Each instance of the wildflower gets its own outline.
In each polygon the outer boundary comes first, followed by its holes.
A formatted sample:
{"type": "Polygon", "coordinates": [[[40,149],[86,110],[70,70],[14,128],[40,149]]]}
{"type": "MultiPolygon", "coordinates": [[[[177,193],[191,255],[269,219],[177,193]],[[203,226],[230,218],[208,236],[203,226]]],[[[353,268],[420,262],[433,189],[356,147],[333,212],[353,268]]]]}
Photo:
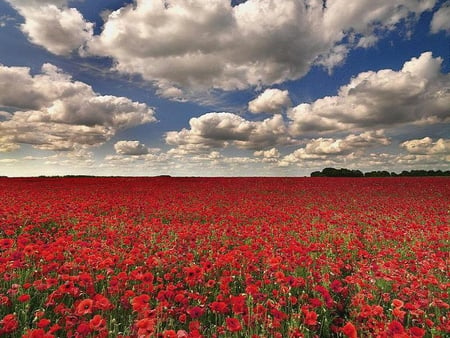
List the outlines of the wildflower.
{"type": "Polygon", "coordinates": [[[189,308],[186,312],[193,318],[193,319],[198,318],[202,316],[205,310],[202,308],[198,306],[197,306],[189,308]]]}
{"type": "Polygon", "coordinates": [[[22,337],[23,338],[52,338],[56,337],[54,335],[50,333],[46,333],[43,329],[39,328],[37,329],[32,329],[27,331],[22,337]]]}
{"type": "Polygon", "coordinates": [[[31,297],[30,296],[29,294],[23,294],[18,297],[18,301],[24,303],[29,301],[31,297]]]}
{"type": "Polygon", "coordinates": [[[317,319],[318,317],[316,312],[314,311],[310,311],[306,310],[305,316],[304,323],[309,326],[313,326],[317,324],[317,319]]]}
{"type": "Polygon", "coordinates": [[[156,326],[156,324],[155,319],[151,318],[145,318],[138,321],[137,320],[136,326],[138,329],[138,335],[139,337],[143,336],[146,337],[151,335],[155,332],[156,326]]]}
{"type": "Polygon", "coordinates": [[[231,332],[237,332],[241,330],[242,328],[241,324],[238,319],[234,318],[226,318],[226,322],[227,330],[231,332]]]}
{"type": "Polygon", "coordinates": [[[94,309],[96,309],[104,311],[109,310],[113,308],[113,306],[109,300],[104,296],[100,294],[96,294],[93,298],[94,302],[94,309]]]}
{"type": "Polygon", "coordinates": [[[8,238],[4,238],[0,239],[0,251],[9,249],[13,246],[14,242],[12,239],[8,238]]]}
{"type": "Polygon", "coordinates": [[[351,322],[347,322],[347,324],[341,329],[342,333],[346,335],[347,337],[352,338],[357,338],[357,331],[355,327],[351,322]]]}
{"type": "Polygon", "coordinates": [[[92,299],[84,299],[78,304],[75,311],[76,315],[81,316],[88,314],[91,314],[93,309],[93,303],[94,303],[92,299]]]}
{"type": "Polygon", "coordinates": [[[12,333],[13,332],[19,327],[19,323],[15,314],[8,314],[1,320],[0,321],[0,334],[12,333]]]}
{"type": "Polygon", "coordinates": [[[392,304],[394,307],[395,308],[401,309],[404,305],[404,302],[398,299],[393,299],[392,304]]]}
{"type": "Polygon", "coordinates": [[[423,329],[416,326],[409,328],[409,332],[412,338],[421,338],[425,336],[426,331],[423,329]]]}
{"type": "Polygon", "coordinates": [[[134,311],[139,312],[144,311],[142,310],[148,309],[149,306],[148,303],[150,299],[150,296],[146,294],[142,294],[142,295],[135,297],[132,299],[131,304],[133,308],[134,311]]]}
{"type": "Polygon", "coordinates": [[[39,328],[44,328],[48,326],[51,322],[50,320],[45,318],[42,318],[38,321],[37,326],[39,328]]]}
{"type": "Polygon", "coordinates": [[[388,333],[391,335],[400,335],[405,333],[404,327],[403,326],[399,321],[393,320],[388,326],[388,333]]]}
{"type": "Polygon", "coordinates": [[[106,322],[106,320],[100,315],[96,315],[89,321],[89,325],[92,330],[97,331],[102,331],[107,329],[106,322]]]}
{"type": "Polygon", "coordinates": [[[178,338],[177,332],[174,330],[165,330],[163,333],[163,338],[178,338]]]}
{"type": "Polygon", "coordinates": [[[211,311],[218,313],[224,314],[228,312],[229,311],[228,306],[225,302],[212,302],[210,305],[211,311]]]}

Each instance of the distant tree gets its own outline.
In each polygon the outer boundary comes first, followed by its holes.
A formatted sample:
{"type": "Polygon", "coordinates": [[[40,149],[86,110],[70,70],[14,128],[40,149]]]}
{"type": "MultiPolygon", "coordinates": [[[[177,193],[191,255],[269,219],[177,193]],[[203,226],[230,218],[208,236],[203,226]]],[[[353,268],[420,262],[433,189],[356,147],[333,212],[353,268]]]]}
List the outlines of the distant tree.
{"type": "Polygon", "coordinates": [[[315,171],[317,172],[311,173],[311,176],[318,177],[362,177],[365,175],[359,170],[351,170],[344,168],[339,169],[331,168],[324,168],[321,172],[315,171]]]}
{"type": "Polygon", "coordinates": [[[390,177],[391,175],[392,174],[387,171],[370,171],[372,172],[367,172],[363,175],[366,177],[390,177]]]}
{"type": "Polygon", "coordinates": [[[329,177],[337,177],[338,175],[338,170],[334,168],[326,168],[322,170],[323,177],[324,176],[329,177]]]}
{"type": "Polygon", "coordinates": [[[372,171],[363,173],[359,170],[352,170],[344,168],[339,169],[328,167],[320,171],[315,171],[311,173],[311,177],[416,177],[439,176],[450,176],[450,171],[434,170],[414,170],[408,171],[404,170],[398,174],[394,172],[382,171],[372,171]]]}

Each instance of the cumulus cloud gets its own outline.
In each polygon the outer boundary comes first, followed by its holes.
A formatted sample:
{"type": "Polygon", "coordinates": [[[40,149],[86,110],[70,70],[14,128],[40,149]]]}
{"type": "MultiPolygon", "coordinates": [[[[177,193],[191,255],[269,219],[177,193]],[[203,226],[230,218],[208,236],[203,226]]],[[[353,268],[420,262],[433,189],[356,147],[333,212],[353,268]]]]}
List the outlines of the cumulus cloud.
{"type": "Polygon", "coordinates": [[[400,71],[386,69],[375,72],[371,71],[361,73],[352,79],[349,84],[341,87],[337,96],[328,96],[317,100],[309,104],[303,103],[293,108],[288,112],[288,116],[291,120],[290,130],[295,135],[300,135],[307,132],[328,132],[344,130],[351,128],[369,128],[408,123],[432,123],[448,121],[450,117],[450,74],[441,74],[440,69],[443,60],[439,57],[434,58],[431,52],[425,52],[418,57],[406,62],[400,71]]]}
{"type": "Polygon", "coordinates": [[[20,148],[21,147],[17,144],[13,143],[10,142],[10,138],[4,136],[0,136],[0,153],[3,152],[11,152],[20,148]]]}
{"type": "Polygon", "coordinates": [[[306,160],[314,161],[315,160],[326,160],[327,158],[341,156],[348,156],[356,153],[360,155],[368,148],[381,145],[386,145],[390,144],[390,140],[385,136],[383,130],[366,132],[358,135],[351,134],[342,139],[326,138],[319,138],[310,140],[305,146],[284,157],[281,162],[281,165],[300,162],[306,160]]]}
{"type": "Polygon", "coordinates": [[[400,155],[395,158],[395,162],[401,165],[413,166],[415,168],[420,168],[427,167],[434,170],[437,168],[441,169],[450,168],[450,155],[443,155],[441,156],[431,155],[409,154],[407,155],[400,155]]]}
{"type": "Polygon", "coordinates": [[[349,49],[355,47],[370,47],[380,33],[394,29],[397,24],[414,20],[423,12],[433,8],[437,0],[383,0],[379,1],[365,0],[355,1],[350,4],[347,0],[330,1],[325,8],[322,0],[299,1],[295,0],[274,1],[270,0],[249,0],[232,7],[231,1],[215,0],[157,0],[153,1],[137,0],[106,16],[103,30],[100,35],[88,40],[86,49],[90,54],[112,57],[115,61],[115,68],[120,72],[140,75],[157,86],[164,95],[179,97],[183,89],[197,89],[215,88],[226,90],[243,89],[252,86],[269,85],[300,78],[307,73],[312,65],[319,64],[330,69],[344,62],[349,49]]]}
{"type": "Polygon", "coordinates": [[[434,13],[430,26],[432,34],[433,33],[437,33],[442,30],[443,31],[445,31],[448,35],[450,32],[450,2],[447,2],[446,4],[441,7],[438,11],[434,13]]]}
{"type": "Polygon", "coordinates": [[[407,154],[400,154],[396,156],[395,161],[401,165],[428,167],[432,169],[440,168],[438,169],[450,168],[450,139],[446,139],[442,138],[435,140],[429,137],[425,137],[421,139],[414,139],[405,141],[400,144],[400,147],[406,150],[407,154]]]}
{"type": "Polygon", "coordinates": [[[33,76],[29,68],[0,66],[0,106],[7,107],[15,112],[2,114],[3,120],[0,120],[1,147],[7,149],[16,148],[21,143],[30,144],[39,149],[52,150],[72,150],[78,147],[98,145],[103,143],[109,139],[119,130],[155,121],[153,109],[142,103],[134,102],[127,98],[107,95],[100,95],[94,92],[90,86],[82,82],[72,80],[70,76],[51,64],[44,64],[41,73],[33,76]]]}
{"type": "Polygon", "coordinates": [[[284,145],[293,143],[292,138],[288,135],[286,127],[282,116],[278,114],[262,121],[249,121],[236,114],[221,112],[223,113],[208,113],[197,118],[193,118],[189,120],[190,129],[185,128],[180,131],[171,131],[166,134],[166,143],[188,153],[193,152],[209,151],[210,148],[224,148],[229,145],[233,145],[239,148],[260,150],[278,145],[284,145]]]}
{"type": "Polygon", "coordinates": [[[407,152],[411,154],[426,155],[441,154],[445,154],[450,155],[450,139],[443,139],[441,138],[434,142],[431,137],[425,137],[421,139],[415,139],[406,141],[400,144],[402,148],[406,149],[407,152]]]}
{"type": "Polygon", "coordinates": [[[270,113],[274,114],[281,113],[283,109],[291,105],[291,101],[287,90],[271,89],[267,89],[253,100],[249,102],[248,107],[249,111],[253,113],[270,113]]]}
{"type": "Polygon", "coordinates": [[[114,147],[117,154],[124,155],[144,155],[149,153],[149,151],[147,147],[143,144],[138,141],[119,141],[115,143],[114,147]]]}
{"type": "Polygon", "coordinates": [[[19,0],[7,0],[24,18],[26,22],[21,25],[21,29],[28,37],[31,42],[45,48],[52,53],[59,55],[68,55],[74,50],[83,46],[93,35],[93,24],[85,20],[80,12],[76,8],[67,8],[67,1],[57,0],[31,1],[19,0]]]}
{"type": "Polygon", "coordinates": [[[69,152],[60,152],[44,158],[44,164],[51,166],[58,166],[82,168],[83,167],[91,167],[96,164],[93,152],[89,151],[85,149],[76,149],[75,151],[69,152]]]}
{"type": "Polygon", "coordinates": [[[256,151],[254,152],[254,156],[266,158],[279,158],[280,156],[278,149],[274,148],[272,148],[268,150],[264,150],[256,151]]]}

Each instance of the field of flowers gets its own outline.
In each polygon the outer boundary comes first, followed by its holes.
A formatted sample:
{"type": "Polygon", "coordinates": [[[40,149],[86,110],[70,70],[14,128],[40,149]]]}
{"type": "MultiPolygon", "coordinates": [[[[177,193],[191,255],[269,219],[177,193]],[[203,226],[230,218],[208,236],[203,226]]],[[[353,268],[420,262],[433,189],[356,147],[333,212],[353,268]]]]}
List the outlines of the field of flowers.
{"type": "Polygon", "coordinates": [[[450,335],[449,305],[450,180],[445,178],[395,178],[375,179],[317,178],[52,178],[0,179],[0,336],[5,337],[443,337],[450,335]]]}

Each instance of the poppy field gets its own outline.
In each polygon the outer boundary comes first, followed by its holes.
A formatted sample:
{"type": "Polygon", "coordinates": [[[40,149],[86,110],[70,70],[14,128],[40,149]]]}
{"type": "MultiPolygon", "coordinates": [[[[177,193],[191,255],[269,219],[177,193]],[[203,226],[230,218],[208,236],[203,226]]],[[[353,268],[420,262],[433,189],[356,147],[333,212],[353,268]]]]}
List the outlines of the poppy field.
{"type": "Polygon", "coordinates": [[[450,227],[450,181],[446,178],[156,178],[0,178],[0,336],[7,337],[443,337],[450,335],[449,305],[450,227]]]}

